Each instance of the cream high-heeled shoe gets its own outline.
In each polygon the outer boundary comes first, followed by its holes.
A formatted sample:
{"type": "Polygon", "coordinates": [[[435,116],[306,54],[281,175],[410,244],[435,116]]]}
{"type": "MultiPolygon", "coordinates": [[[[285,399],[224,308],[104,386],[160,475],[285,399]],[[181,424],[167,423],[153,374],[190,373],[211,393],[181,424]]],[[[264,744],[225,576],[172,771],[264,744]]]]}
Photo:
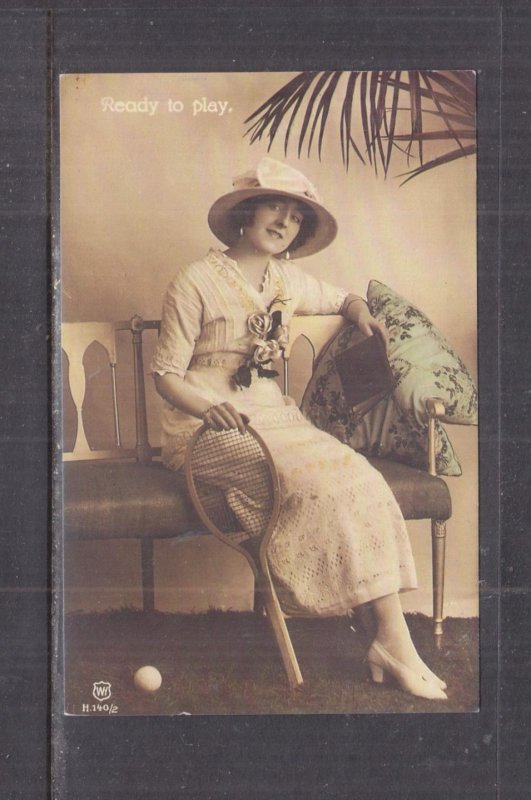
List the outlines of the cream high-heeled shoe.
{"type": "Polygon", "coordinates": [[[393,677],[403,690],[415,696],[437,700],[444,700],[448,697],[436,682],[417,672],[395,659],[378,641],[374,640],[369,649],[367,657],[373,682],[382,683],[386,675],[393,677]]]}
{"type": "Polygon", "coordinates": [[[436,683],[439,687],[441,689],[444,691],[448,688],[446,682],[441,679],[434,673],[422,662],[424,664],[421,668],[421,674],[425,676],[429,680],[436,683]]]}
{"type": "MultiPolygon", "coordinates": [[[[421,665],[419,668],[418,673],[421,677],[423,676],[429,681],[436,684],[438,687],[444,691],[447,689],[447,684],[434,673],[427,666],[424,662],[421,661],[421,665]]],[[[385,683],[392,680],[392,676],[388,673],[383,672],[382,680],[376,682],[381,682],[385,683]]],[[[415,672],[417,670],[412,670],[415,672]]]]}

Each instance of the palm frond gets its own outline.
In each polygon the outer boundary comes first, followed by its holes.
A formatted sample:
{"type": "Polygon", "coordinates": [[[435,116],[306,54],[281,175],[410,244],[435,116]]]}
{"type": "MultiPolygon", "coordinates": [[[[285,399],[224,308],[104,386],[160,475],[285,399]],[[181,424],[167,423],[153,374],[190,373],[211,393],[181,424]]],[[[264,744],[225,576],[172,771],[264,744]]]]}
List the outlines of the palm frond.
{"type": "MultiPolygon", "coordinates": [[[[325,72],[320,77],[313,91],[309,101],[301,128],[298,146],[298,156],[300,157],[307,130],[310,123],[314,106],[320,93],[323,89],[329,79],[335,73],[331,72],[325,72]]],[[[310,154],[310,146],[308,149],[308,154],[310,154]]]]}
{"type": "Polygon", "coordinates": [[[332,98],[342,73],[340,72],[335,72],[332,75],[327,88],[323,93],[318,105],[308,143],[308,154],[310,153],[314,135],[320,116],[321,118],[321,124],[318,141],[318,155],[320,160],[321,154],[323,138],[332,98]]]}
{"type": "Polygon", "coordinates": [[[451,122],[446,116],[440,100],[434,95],[430,79],[427,73],[423,72],[421,74],[427,88],[432,94],[434,102],[440,115],[446,126],[449,133],[451,133],[460,148],[463,149],[459,136],[455,132],[451,122]]]}
{"type": "Polygon", "coordinates": [[[418,72],[409,70],[408,74],[410,89],[411,111],[410,109],[411,121],[411,130],[410,139],[407,150],[409,155],[413,142],[416,139],[418,143],[418,151],[420,163],[423,164],[422,135],[422,128],[421,99],[420,85],[418,72]]]}
{"type": "Polygon", "coordinates": [[[403,173],[396,177],[403,177],[405,174],[410,176],[400,184],[402,186],[420,174],[434,168],[454,161],[464,156],[476,154],[477,150],[476,144],[463,148],[465,149],[456,149],[430,161],[415,169],[408,173],[403,173]]]}
{"type": "MultiPolygon", "coordinates": [[[[444,117],[454,122],[467,126],[473,127],[474,117],[467,115],[457,114],[444,111],[442,114],[437,110],[423,108],[422,112],[424,116],[433,116],[444,117]]],[[[409,107],[402,107],[398,107],[398,111],[405,111],[409,112],[409,107]]]]}
{"type": "Polygon", "coordinates": [[[432,75],[433,81],[446,90],[449,95],[461,101],[465,107],[468,107],[471,102],[474,102],[475,96],[475,92],[467,88],[462,82],[451,79],[441,73],[438,73],[434,71],[432,75]]]}
{"type": "Polygon", "coordinates": [[[371,152],[372,146],[367,109],[367,73],[363,72],[361,75],[360,88],[360,100],[362,124],[367,154],[369,161],[372,166],[373,162],[371,152]]]}
{"type": "Polygon", "coordinates": [[[392,73],[388,71],[383,71],[381,75],[379,96],[376,110],[377,120],[376,128],[378,133],[380,158],[383,166],[385,177],[387,173],[388,164],[386,151],[384,154],[383,139],[388,139],[389,135],[389,128],[387,119],[386,102],[388,85],[392,73]],[[384,132],[382,135],[382,128],[384,132]]]}
{"type": "MultiPolygon", "coordinates": [[[[304,96],[304,89],[299,89],[290,97],[284,100],[277,110],[275,116],[271,121],[269,133],[270,147],[285,116],[293,104],[295,108],[288,125],[288,130],[294,119],[293,115],[296,112],[304,96]]],[[[289,136],[287,141],[285,141],[285,152],[287,152],[287,147],[289,139],[289,136]]]]}
{"type": "MultiPolygon", "coordinates": [[[[476,135],[475,132],[468,130],[459,130],[453,131],[444,130],[440,131],[423,131],[420,135],[423,141],[441,141],[456,138],[456,135],[460,139],[475,139],[476,135]]],[[[419,138],[419,135],[413,136],[410,134],[395,134],[392,141],[410,141],[412,137],[414,140],[419,138]]]]}
{"type": "Polygon", "coordinates": [[[388,145],[385,166],[385,173],[387,174],[391,158],[393,147],[393,143],[396,138],[395,133],[397,115],[399,108],[398,104],[399,102],[399,96],[400,90],[398,84],[400,78],[401,72],[397,71],[393,88],[393,96],[391,110],[390,124],[387,131],[388,137],[388,145]]]}
{"type": "Polygon", "coordinates": [[[376,70],[369,72],[350,71],[302,72],[294,77],[257,108],[245,121],[251,144],[267,136],[269,150],[283,129],[284,154],[288,154],[290,144],[295,138],[299,159],[304,146],[309,157],[314,147],[321,161],[329,120],[337,115],[342,163],[348,172],[351,152],[365,165],[364,154],[377,175],[382,167],[384,177],[388,175],[393,160],[405,158],[409,167],[412,160],[418,161],[417,167],[400,174],[409,176],[404,182],[433,168],[476,152],[475,145],[465,144],[475,138],[475,74],[470,71],[450,70],[446,71],[410,70],[406,72],[376,70]],[[449,152],[441,152],[451,140],[457,146],[449,152]],[[440,120],[436,129],[431,121],[440,120]]]}
{"type": "Polygon", "coordinates": [[[385,109],[385,97],[389,76],[389,72],[376,73],[376,72],[371,73],[370,90],[371,123],[372,127],[372,143],[374,158],[374,163],[375,173],[377,169],[376,147],[378,147],[378,153],[385,172],[385,166],[386,160],[382,142],[382,137],[381,133],[385,109]]]}
{"type": "Polygon", "coordinates": [[[356,83],[359,76],[359,72],[351,72],[348,79],[345,95],[341,111],[340,128],[340,137],[343,162],[348,172],[349,162],[350,148],[352,148],[364,165],[366,163],[351,134],[352,106],[356,83]]]}
{"type": "MultiPolygon", "coordinates": [[[[251,122],[255,117],[259,117],[265,115],[282,102],[301,86],[307,85],[312,82],[318,73],[312,72],[304,72],[297,75],[284,86],[279,89],[274,95],[267,100],[248,117],[244,120],[244,124],[251,122]]],[[[255,125],[260,123],[256,122],[255,125]]]]}
{"type": "Polygon", "coordinates": [[[303,98],[318,74],[313,72],[305,72],[298,75],[278,91],[244,121],[245,125],[256,118],[256,120],[246,132],[246,134],[251,133],[251,144],[260,139],[270,126],[274,129],[273,135],[269,134],[270,139],[274,138],[275,134],[294,98],[303,98]]]}
{"type": "MultiPolygon", "coordinates": [[[[441,102],[445,103],[461,111],[462,112],[464,107],[466,108],[462,101],[449,94],[441,92],[437,92],[437,95],[441,102]]],[[[399,88],[409,95],[410,92],[410,86],[408,82],[401,80],[398,83],[399,88]]],[[[422,98],[431,99],[431,95],[428,90],[421,87],[420,92],[422,98]]],[[[433,76],[433,72],[429,73],[433,76]]]]}
{"type": "Polygon", "coordinates": [[[287,155],[288,148],[291,131],[301,105],[306,94],[305,87],[300,87],[292,98],[292,103],[294,107],[286,129],[284,144],[284,154],[287,155]]]}
{"type": "Polygon", "coordinates": [[[467,88],[475,98],[476,84],[476,73],[472,70],[450,70],[449,73],[459,82],[467,88]]]}

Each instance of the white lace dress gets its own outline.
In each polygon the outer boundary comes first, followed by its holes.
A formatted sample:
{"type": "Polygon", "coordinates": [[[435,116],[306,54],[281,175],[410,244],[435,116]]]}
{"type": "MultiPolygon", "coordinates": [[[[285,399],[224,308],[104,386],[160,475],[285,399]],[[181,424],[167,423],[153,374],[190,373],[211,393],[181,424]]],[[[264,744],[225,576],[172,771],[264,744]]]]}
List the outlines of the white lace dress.
{"type": "MultiPolygon", "coordinates": [[[[253,376],[251,386],[242,390],[233,385],[230,378],[253,349],[246,321],[252,313],[266,311],[272,300],[282,300],[283,322],[288,323],[293,314],[337,313],[347,293],[306,274],[292,262],[270,259],[261,292],[255,291],[234,262],[219,250],[211,250],[206,257],[181,269],[168,288],[163,307],[161,334],[152,365],[152,372],[178,374],[212,404],[228,400],[240,411],[249,415],[252,426],[261,434],[271,451],[280,476],[282,499],[280,517],[267,552],[270,566],[283,608],[291,614],[331,616],[386,594],[416,588],[416,574],[407,531],[399,508],[383,477],[361,455],[311,425],[272,379],[253,376]]],[[[181,469],[187,442],[201,422],[165,403],[162,418],[162,458],[168,469],[181,469]]]]}

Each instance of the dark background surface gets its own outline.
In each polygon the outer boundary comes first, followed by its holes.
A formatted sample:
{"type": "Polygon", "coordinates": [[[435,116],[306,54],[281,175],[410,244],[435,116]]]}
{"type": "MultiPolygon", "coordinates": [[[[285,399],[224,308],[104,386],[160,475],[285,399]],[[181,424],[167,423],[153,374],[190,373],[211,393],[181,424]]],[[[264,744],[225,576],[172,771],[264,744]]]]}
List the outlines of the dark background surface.
{"type": "Polygon", "coordinates": [[[152,10],[160,4],[137,2],[134,11],[116,2],[106,11],[101,1],[49,12],[45,3],[18,3],[18,10],[0,12],[1,76],[0,243],[2,322],[0,333],[5,370],[0,391],[2,524],[0,543],[1,596],[0,695],[3,721],[0,732],[0,780],[2,799],[41,800],[49,793],[49,565],[52,551],[48,532],[50,463],[49,356],[51,239],[48,226],[58,174],[51,172],[49,93],[60,72],[283,70],[338,68],[472,68],[478,70],[480,151],[478,194],[481,438],[481,583],[482,683],[481,712],[471,715],[320,717],[57,718],[53,736],[57,775],[64,788],[55,795],[69,800],[139,798],[388,798],[529,798],[529,718],[530,618],[529,469],[528,465],[530,388],[527,241],[529,235],[530,125],[529,76],[531,13],[528,4],[468,3],[381,4],[302,2],[289,5],[183,3],[171,10],[152,10]],[[500,136],[503,145],[499,186],[500,136]],[[503,270],[499,270],[500,246],[503,250],[503,270]]]}

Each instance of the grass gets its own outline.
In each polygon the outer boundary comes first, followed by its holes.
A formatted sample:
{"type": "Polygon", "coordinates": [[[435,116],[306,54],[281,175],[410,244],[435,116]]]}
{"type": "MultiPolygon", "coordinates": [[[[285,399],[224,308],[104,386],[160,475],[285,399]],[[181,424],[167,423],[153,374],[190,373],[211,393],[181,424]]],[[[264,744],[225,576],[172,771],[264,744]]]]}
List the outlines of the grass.
{"type": "Polygon", "coordinates": [[[68,615],[65,624],[65,711],[81,715],[84,704],[89,704],[90,713],[107,714],[108,710],[93,711],[92,687],[95,680],[111,682],[112,701],[120,715],[235,714],[258,714],[426,712],[463,712],[476,710],[478,703],[478,628],[476,619],[447,618],[441,649],[436,649],[431,632],[431,620],[422,615],[408,615],[408,623],[421,657],[448,683],[448,702],[439,702],[415,698],[390,685],[376,685],[371,682],[365,661],[368,639],[362,632],[351,629],[358,624],[347,617],[327,619],[289,619],[288,625],[305,683],[295,690],[289,688],[267,618],[250,613],[214,612],[197,615],[184,615],[123,609],[101,613],[68,615]],[[146,664],[156,666],[164,677],[160,691],[150,695],[137,691],[133,683],[134,671],[146,664]]]}

